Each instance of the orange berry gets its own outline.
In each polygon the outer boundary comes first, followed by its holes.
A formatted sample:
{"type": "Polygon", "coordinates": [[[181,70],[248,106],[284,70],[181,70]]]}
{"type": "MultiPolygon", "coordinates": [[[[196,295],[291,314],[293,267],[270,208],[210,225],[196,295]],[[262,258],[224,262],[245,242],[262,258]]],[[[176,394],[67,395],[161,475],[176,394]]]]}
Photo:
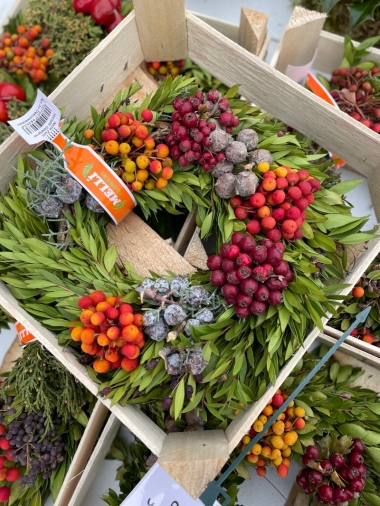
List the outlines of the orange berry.
{"type": "Polygon", "coordinates": [[[112,307],[107,301],[105,301],[98,303],[96,306],[96,310],[97,312],[101,312],[105,313],[106,311],[112,307]]]}
{"type": "Polygon", "coordinates": [[[261,458],[261,459],[258,460],[257,465],[257,466],[262,467],[266,465],[266,461],[265,460],[261,458]]]}
{"type": "Polygon", "coordinates": [[[275,467],[279,467],[277,466],[281,465],[282,461],[283,460],[281,456],[277,458],[272,461],[272,462],[275,467]]]}
{"type": "Polygon", "coordinates": [[[143,315],[141,314],[137,314],[133,315],[133,323],[138,327],[142,327],[143,325],[143,315]]]}
{"type": "Polygon", "coordinates": [[[298,429],[303,429],[305,427],[306,423],[302,418],[297,418],[295,422],[294,423],[294,427],[298,429]]]}
{"type": "Polygon", "coordinates": [[[122,338],[121,337],[119,338],[114,341],[114,345],[117,347],[122,348],[126,343],[126,341],[122,338]]]}
{"type": "Polygon", "coordinates": [[[292,429],[293,425],[291,421],[290,422],[289,420],[285,422],[285,431],[293,430],[292,429]]]}
{"type": "Polygon", "coordinates": [[[137,358],[133,359],[130,359],[126,357],[124,357],[121,362],[121,368],[126,371],[129,372],[134,371],[132,370],[136,369],[139,364],[139,362],[137,358]]]}
{"type": "Polygon", "coordinates": [[[257,463],[259,459],[257,455],[252,454],[248,454],[247,457],[247,461],[253,464],[257,463]]]}
{"type": "Polygon", "coordinates": [[[83,310],[80,316],[80,320],[81,322],[86,324],[91,322],[91,316],[95,313],[89,309],[83,310]]]}
{"type": "Polygon", "coordinates": [[[364,294],[365,292],[363,288],[361,287],[355,287],[351,292],[353,297],[357,298],[361,298],[364,294]]]}
{"type": "Polygon", "coordinates": [[[162,178],[168,180],[172,178],[174,172],[172,168],[170,167],[165,167],[162,171],[162,178]]]}
{"type": "Polygon", "coordinates": [[[93,366],[94,370],[98,373],[103,373],[107,372],[110,368],[111,367],[111,363],[107,360],[103,359],[99,359],[94,361],[93,366]]]}
{"type": "Polygon", "coordinates": [[[84,351],[84,352],[92,355],[95,354],[94,352],[96,349],[93,344],[82,343],[81,346],[82,351],[84,351]]]}
{"type": "Polygon", "coordinates": [[[257,467],[256,470],[257,475],[261,477],[265,477],[266,473],[266,468],[264,467],[257,467]]]}
{"type": "Polygon", "coordinates": [[[157,157],[160,158],[166,158],[169,154],[169,148],[167,145],[163,144],[158,144],[156,147],[157,153],[157,157]]]}
{"type": "Polygon", "coordinates": [[[90,139],[93,138],[94,134],[94,131],[92,129],[88,129],[84,131],[84,134],[83,134],[86,139],[90,139]]]}
{"type": "Polygon", "coordinates": [[[106,298],[106,301],[113,307],[115,306],[117,298],[114,296],[110,296],[106,298]]]}
{"type": "Polygon", "coordinates": [[[147,138],[149,134],[149,132],[146,126],[141,124],[139,124],[136,129],[135,132],[135,136],[139,139],[143,140],[147,138]]]}
{"type": "Polygon", "coordinates": [[[270,216],[271,212],[270,208],[267,206],[261,206],[257,211],[257,213],[258,217],[263,218],[270,216]]]}
{"type": "Polygon", "coordinates": [[[20,37],[18,41],[18,44],[20,47],[27,48],[29,47],[29,40],[25,37],[20,37]]]}
{"type": "Polygon", "coordinates": [[[301,407],[296,407],[294,411],[295,415],[295,416],[303,418],[306,414],[305,409],[301,407]]]}
{"type": "Polygon", "coordinates": [[[140,330],[136,326],[131,324],[123,328],[122,333],[122,337],[129,343],[134,342],[135,339],[138,338],[140,330]]]}
{"type": "Polygon", "coordinates": [[[291,446],[295,444],[297,442],[298,438],[298,434],[294,431],[290,431],[285,434],[283,438],[284,442],[289,446],[291,446]]]}
{"type": "Polygon", "coordinates": [[[50,58],[51,57],[55,54],[54,50],[52,49],[47,49],[45,53],[46,56],[50,58]]]}
{"type": "Polygon", "coordinates": [[[142,146],[144,144],[143,139],[138,138],[137,136],[133,136],[131,141],[134,146],[138,148],[142,146]]]}
{"type": "Polygon", "coordinates": [[[106,152],[111,155],[115,155],[118,154],[119,150],[119,144],[117,141],[111,140],[112,141],[107,141],[105,147],[106,152]]]}
{"type": "Polygon", "coordinates": [[[120,325],[125,326],[132,324],[134,321],[134,315],[131,313],[121,313],[119,317],[119,321],[120,325]]]}
{"type": "Polygon", "coordinates": [[[273,413],[273,407],[270,405],[268,405],[263,409],[262,414],[268,417],[272,415],[273,413]]]}
{"type": "Polygon", "coordinates": [[[287,408],[286,413],[289,416],[287,417],[294,418],[295,416],[295,412],[294,408],[287,408]]]}
{"type": "Polygon", "coordinates": [[[153,137],[152,137],[149,136],[144,139],[144,144],[147,150],[153,150],[155,146],[155,141],[153,137]]]}
{"type": "Polygon", "coordinates": [[[105,359],[112,363],[118,361],[120,357],[119,353],[113,348],[109,348],[105,353],[105,359]]]}
{"type": "Polygon", "coordinates": [[[288,467],[290,467],[291,463],[290,459],[286,457],[282,459],[282,464],[288,467]]]}
{"type": "Polygon", "coordinates": [[[108,328],[107,332],[107,336],[110,340],[115,341],[119,339],[121,334],[121,331],[119,327],[115,326],[112,326],[108,328]]]}
{"type": "Polygon", "coordinates": [[[266,191],[272,191],[276,189],[276,182],[274,178],[268,178],[262,181],[262,183],[263,189],[266,191]]]}
{"type": "Polygon", "coordinates": [[[285,178],[287,176],[288,172],[286,168],[282,166],[275,169],[274,172],[275,173],[277,177],[281,178],[285,178]]]}
{"type": "Polygon", "coordinates": [[[165,179],[162,177],[160,177],[156,182],[156,188],[160,189],[164,189],[167,185],[168,183],[167,179],[165,179]]]}
{"type": "Polygon", "coordinates": [[[258,420],[262,422],[264,426],[266,424],[268,420],[267,416],[266,416],[262,414],[262,415],[259,416],[258,420]]]}
{"type": "Polygon", "coordinates": [[[261,454],[263,457],[268,458],[270,457],[272,450],[270,446],[264,446],[262,449],[261,454]]]}
{"type": "Polygon", "coordinates": [[[94,334],[94,330],[86,328],[82,331],[81,335],[81,339],[82,343],[88,344],[92,344],[95,340],[94,334]]]}
{"type": "Polygon", "coordinates": [[[34,25],[33,27],[37,32],[39,35],[42,31],[42,27],[39,25],[34,25]]]}
{"type": "Polygon", "coordinates": [[[83,329],[83,327],[79,326],[80,327],[75,327],[71,332],[71,337],[74,341],[78,341],[77,342],[81,340],[81,336],[83,329]]]}
{"type": "Polygon", "coordinates": [[[106,334],[102,333],[98,335],[97,339],[97,343],[101,346],[107,346],[110,344],[111,340],[108,338],[106,334]]]}
{"type": "Polygon", "coordinates": [[[284,421],[286,419],[286,415],[283,413],[281,413],[277,418],[278,421],[284,421]]]}
{"type": "Polygon", "coordinates": [[[16,30],[18,34],[22,34],[26,32],[26,27],[22,25],[18,25],[16,29],[16,30]]]}
{"type": "Polygon", "coordinates": [[[91,323],[94,325],[99,325],[103,323],[106,319],[106,318],[103,312],[97,311],[91,317],[91,323]]]}
{"type": "Polygon", "coordinates": [[[158,160],[153,160],[152,162],[151,160],[149,167],[150,171],[154,174],[159,174],[162,170],[162,165],[160,161],[158,160]]]}

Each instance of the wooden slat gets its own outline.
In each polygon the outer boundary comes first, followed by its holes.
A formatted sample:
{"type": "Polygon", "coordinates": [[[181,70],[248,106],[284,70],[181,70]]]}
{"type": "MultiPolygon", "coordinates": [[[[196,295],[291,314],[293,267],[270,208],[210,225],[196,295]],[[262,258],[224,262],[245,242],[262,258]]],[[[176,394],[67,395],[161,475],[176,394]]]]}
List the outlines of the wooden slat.
{"type": "Polygon", "coordinates": [[[9,20],[17,15],[21,10],[25,9],[28,3],[28,0],[14,0],[12,6],[9,10],[0,27],[0,35],[2,32],[2,27],[6,25],[9,21],[9,20]]]}
{"type": "Polygon", "coordinates": [[[188,12],[188,32],[189,54],[191,59],[228,85],[232,85],[238,82],[242,84],[240,91],[244,97],[288,124],[312,138],[318,144],[340,156],[358,172],[369,178],[369,186],[378,217],[380,220],[380,201],[377,196],[380,189],[380,139],[378,135],[341,111],[332,107],[319,98],[258,59],[239,46],[233,43],[188,12]]]}
{"type": "Polygon", "coordinates": [[[109,411],[99,400],[95,405],[81,439],[78,447],[65,478],[58,496],[53,506],[67,506],[72,496],[75,495],[75,490],[78,483],[90,457],[99,433],[109,411]]]}
{"type": "MultiPolygon", "coordinates": [[[[317,54],[313,64],[313,69],[319,72],[322,72],[331,75],[332,70],[339,68],[344,52],[344,38],[326,31],[322,31],[318,41],[317,54]]],[[[372,61],[380,63],[380,49],[374,48],[368,49],[369,54],[364,57],[362,61],[372,61]]],[[[359,42],[354,42],[354,46],[358,46],[359,42]]]]}
{"type": "Polygon", "coordinates": [[[14,341],[5,356],[0,366],[0,377],[2,373],[10,372],[9,371],[13,368],[12,363],[18,359],[22,354],[22,346],[19,337],[16,337],[14,341]]]}
{"type": "Polygon", "coordinates": [[[219,19],[201,14],[197,12],[191,11],[193,14],[205,23],[206,23],[216,30],[221,33],[228,38],[237,43],[238,43],[239,39],[239,26],[228,23],[219,19]]]}
{"type": "Polygon", "coordinates": [[[214,430],[212,431],[200,431],[194,432],[172,433],[168,435],[164,443],[162,451],[159,457],[158,462],[187,492],[194,499],[198,498],[204,490],[209,482],[213,480],[223,466],[227,461],[229,457],[228,445],[224,431],[220,430],[214,430]]]}
{"type": "MultiPolygon", "coordinates": [[[[340,350],[350,356],[359,359],[363,362],[372,366],[379,368],[379,359],[373,355],[366,352],[345,342],[340,346],[340,350]]],[[[318,340],[330,346],[336,343],[336,338],[329,335],[325,332],[325,333],[319,335],[318,340]]]]}
{"type": "Polygon", "coordinates": [[[81,474],[78,478],[78,485],[72,495],[70,501],[70,496],[65,504],[62,503],[62,506],[81,506],[106,456],[115,437],[120,426],[120,422],[115,415],[111,414],[111,415],[104,429],[86,466],[81,474]]]}
{"type": "MultiPolygon", "coordinates": [[[[363,341],[357,338],[350,336],[348,336],[345,341],[348,344],[363,351],[372,355],[377,358],[377,362],[380,366],[380,348],[369,343],[363,341]]],[[[342,332],[330,326],[325,326],[324,330],[326,334],[338,339],[342,336],[342,332]]]]}
{"type": "Polygon", "coordinates": [[[303,66],[311,62],[315,54],[318,42],[319,36],[326,18],[326,14],[321,13],[314,11],[307,10],[301,7],[295,7],[280,43],[277,64],[276,68],[281,72],[286,73],[288,65],[297,66],[303,66]]]}
{"type": "MultiPolygon", "coordinates": [[[[91,104],[98,109],[110,100],[123,85],[128,77],[144,59],[138,35],[134,12],[131,12],[87,57],[54,91],[49,97],[58,107],[65,107],[65,115],[69,118],[76,117],[81,120],[89,116],[91,104]]],[[[14,133],[0,146],[0,163],[1,169],[0,190],[3,194],[14,176],[12,166],[16,163],[18,154],[32,149],[18,134],[14,133]]]]}
{"type": "Polygon", "coordinates": [[[259,54],[266,39],[267,33],[267,29],[268,15],[260,12],[245,8],[241,8],[241,12],[239,34],[239,44],[248,51],[255,55],[259,54]]]}
{"type": "Polygon", "coordinates": [[[141,44],[146,61],[163,61],[184,59],[188,56],[187,43],[187,33],[185,9],[185,0],[133,0],[139,34],[141,44]]]}
{"type": "MultiPolygon", "coordinates": [[[[45,328],[23,309],[19,305],[6,286],[0,282],[0,305],[7,311],[35,336],[92,394],[97,395],[98,389],[98,385],[90,379],[85,367],[79,364],[72,352],[60,346],[55,335],[45,328]]],[[[130,429],[154,454],[159,455],[165,438],[166,434],[136,407],[129,405],[124,407],[117,405],[110,407],[111,402],[108,400],[100,399],[102,403],[110,409],[120,421],[130,429]]]]}

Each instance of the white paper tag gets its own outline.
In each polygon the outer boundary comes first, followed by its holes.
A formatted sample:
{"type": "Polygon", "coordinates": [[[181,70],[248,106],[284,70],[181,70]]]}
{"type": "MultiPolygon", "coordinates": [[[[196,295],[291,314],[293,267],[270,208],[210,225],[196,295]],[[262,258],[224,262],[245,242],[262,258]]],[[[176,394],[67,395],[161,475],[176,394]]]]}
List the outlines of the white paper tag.
{"type": "Polygon", "coordinates": [[[302,66],[298,66],[288,65],[287,69],[286,70],[285,75],[292,79],[294,81],[298,83],[302,82],[310,71],[314,62],[315,58],[317,54],[317,49],[315,53],[315,54],[310,62],[302,66]]]}
{"type": "Polygon", "coordinates": [[[20,118],[8,122],[27,143],[31,145],[37,144],[41,142],[54,139],[60,131],[59,125],[60,119],[60,110],[38,89],[35,102],[31,109],[24,115],[20,118]]]}
{"type": "MultiPolygon", "coordinates": [[[[121,506],[204,506],[203,502],[199,499],[195,500],[161,467],[156,463],[143,478],[127,498],[123,502],[121,506]]],[[[217,500],[213,506],[221,506],[217,500]]]]}

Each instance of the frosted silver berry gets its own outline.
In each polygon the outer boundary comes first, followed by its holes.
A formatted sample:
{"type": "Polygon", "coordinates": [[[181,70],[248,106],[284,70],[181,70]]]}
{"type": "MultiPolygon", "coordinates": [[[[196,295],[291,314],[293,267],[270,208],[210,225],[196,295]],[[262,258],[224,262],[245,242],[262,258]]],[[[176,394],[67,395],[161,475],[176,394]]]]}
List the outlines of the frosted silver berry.
{"type": "Polygon", "coordinates": [[[181,324],[185,319],[187,315],[187,312],[181,307],[177,305],[170,305],[165,309],[164,314],[164,318],[167,324],[171,326],[173,326],[181,324]]]}
{"type": "Polygon", "coordinates": [[[228,145],[225,151],[226,156],[227,160],[228,160],[234,164],[240,163],[244,161],[247,157],[247,149],[246,145],[242,142],[241,142],[236,141],[229,144],[228,145]]]}

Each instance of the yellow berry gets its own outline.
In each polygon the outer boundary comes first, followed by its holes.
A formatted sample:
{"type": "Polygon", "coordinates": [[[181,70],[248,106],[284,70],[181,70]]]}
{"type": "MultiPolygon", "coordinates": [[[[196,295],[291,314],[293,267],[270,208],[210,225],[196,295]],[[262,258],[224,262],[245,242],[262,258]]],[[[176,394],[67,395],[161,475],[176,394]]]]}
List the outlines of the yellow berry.
{"type": "Polygon", "coordinates": [[[258,462],[259,459],[257,455],[251,453],[247,455],[247,461],[254,464],[258,462]]]}
{"type": "Polygon", "coordinates": [[[127,183],[133,183],[131,182],[135,181],[135,177],[134,173],[130,173],[124,172],[122,175],[122,180],[127,183]]]}
{"type": "Polygon", "coordinates": [[[131,186],[132,186],[132,190],[135,191],[140,191],[142,188],[143,184],[139,181],[134,181],[131,186]]]}
{"type": "Polygon", "coordinates": [[[105,149],[107,153],[111,155],[115,155],[118,154],[119,150],[119,145],[117,141],[111,141],[113,140],[106,142],[105,149]]]}
{"type": "Polygon", "coordinates": [[[262,446],[258,443],[254,445],[251,451],[252,454],[256,455],[260,455],[262,451],[262,446]]]}
{"type": "Polygon", "coordinates": [[[287,410],[287,414],[289,418],[294,418],[295,414],[295,412],[294,408],[288,408],[287,410]]]}
{"type": "Polygon", "coordinates": [[[167,68],[164,66],[160,66],[158,70],[158,71],[161,75],[165,75],[167,72],[167,68]]]}
{"type": "Polygon", "coordinates": [[[291,401],[288,406],[290,408],[292,408],[294,405],[295,404],[294,401],[291,401]]]}
{"type": "Polygon", "coordinates": [[[268,420],[267,416],[263,415],[260,415],[258,419],[258,420],[262,422],[264,426],[266,424],[268,420]]]}
{"type": "Polygon", "coordinates": [[[144,141],[136,136],[134,136],[133,138],[132,136],[132,141],[131,141],[134,146],[138,148],[142,146],[144,143],[144,141]]]}
{"type": "Polygon", "coordinates": [[[269,171],[270,167],[269,163],[267,162],[260,162],[257,167],[259,172],[261,173],[265,173],[269,171]]]}
{"type": "Polygon", "coordinates": [[[119,146],[119,153],[124,156],[124,155],[128,155],[131,150],[131,146],[127,143],[121,143],[119,146]]]}
{"type": "Polygon", "coordinates": [[[136,169],[136,165],[134,161],[130,159],[127,158],[123,163],[124,168],[127,173],[134,173],[136,169]]]}
{"type": "Polygon", "coordinates": [[[253,425],[253,429],[258,433],[260,433],[263,429],[263,424],[260,420],[256,420],[253,425]]]}
{"type": "Polygon", "coordinates": [[[273,460],[273,464],[277,467],[280,465],[281,465],[283,459],[281,458],[283,457],[279,457],[273,460]]]}
{"type": "Polygon", "coordinates": [[[262,448],[261,455],[267,458],[269,458],[269,455],[270,457],[272,451],[271,447],[267,446],[266,446],[262,448]]]}
{"type": "Polygon", "coordinates": [[[145,185],[144,185],[147,190],[153,190],[155,187],[155,180],[150,178],[151,179],[149,179],[145,181],[145,185]]]}
{"type": "Polygon", "coordinates": [[[155,142],[154,138],[153,138],[149,136],[145,139],[144,138],[144,142],[146,150],[153,150],[155,146],[155,142]]]}
{"type": "Polygon", "coordinates": [[[149,176],[149,172],[146,170],[137,170],[136,177],[137,181],[143,182],[147,180],[149,176]]]}
{"type": "Polygon", "coordinates": [[[88,129],[84,131],[84,134],[83,134],[86,139],[91,139],[94,135],[94,131],[92,129],[88,129]]]}
{"type": "Polygon", "coordinates": [[[277,449],[281,450],[283,448],[284,444],[284,442],[281,436],[273,436],[271,439],[271,443],[274,448],[277,449]]]}
{"type": "Polygon", "coordinates": [[[281,453],[283,457],[289,457],[291,455],[292,451],[290,447],[286,447],[288,448],[282,450],[281,453]]]}
{"type": "Polygon", "coordinates": [[[278,449],[274,449],[273,451],[272,449],[270,456],[268,457],[272,460],[274,460],[281,457],[281,451],[278,449]]]}
{"type": "Polygon", "coordinates": [[[295,444],[298,439],[298,434],[294,431],[290,431],[284,435],[284,442],[289,446],[291,446],[295,444]]]}
{"type": "Polygon", "coordinates": [[[286,177],[287,173],[288,173],[286,169],[283,167],[279,167],[274,170],[274,171],[277,177],[286,177]]]}
{"type": "Polygon", "coordinates": [[[275,434],[279,436],[280,436],[284,433],[285,429],[285,424],[281,421],[277,421],[272,425],[272,429],[275,434]]]}
{"type": "Polygon", "coordinates": [[[294,411],[294,412],[297,417],[301,417],[302,418],[304,417],[306,413],[304,409],[300,407],[296,407],[294,411]]]}
{"type": "Polygon", "coordinates": [[[139,155],[136,160],[136,164],[139,169],[146,169],[149,165],[150,162],[148,157],[144,155],[139,155]]]}
{"type": "Polygon", "coordinates": [[[244,445],[248,445],[250,443],[251,439],[248,435],[247,435],[243,437],[242,441],[244,445]]]}

